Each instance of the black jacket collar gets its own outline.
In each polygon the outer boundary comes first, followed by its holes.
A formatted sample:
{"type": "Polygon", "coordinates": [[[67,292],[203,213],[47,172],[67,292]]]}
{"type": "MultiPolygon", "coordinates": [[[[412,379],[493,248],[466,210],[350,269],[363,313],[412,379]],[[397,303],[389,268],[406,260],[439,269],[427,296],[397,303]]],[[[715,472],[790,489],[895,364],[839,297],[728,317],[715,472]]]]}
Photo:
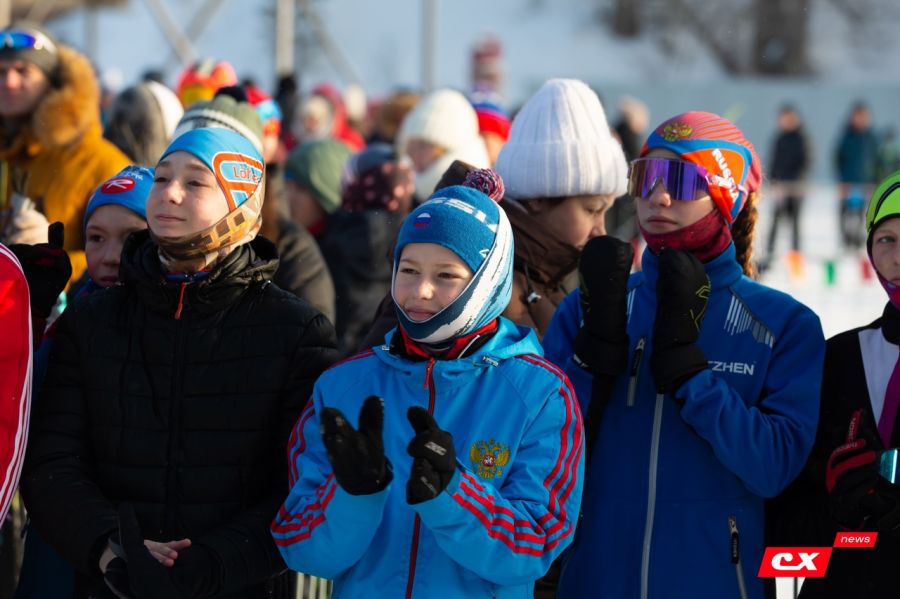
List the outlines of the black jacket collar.
{"type": "MultiPolygon", "coordinates": [[[[187,284],[184,290],[183,302],[186,308],[195,312],[208,313],[219,311],[231,304],[254,284],[270,281],[278,267],[277,251],[270,241],[258,236],[251,242],[238,247],[216,265],[208,276],[187,284]]],[[[167,280],[158,257],[156,245],[150,238],[148,229],[130,235],[124,245],[120,270],[120,284],[134,287],[141,302],[154,311],[175,313],[181,296],[182,282],[167,280]]]]}

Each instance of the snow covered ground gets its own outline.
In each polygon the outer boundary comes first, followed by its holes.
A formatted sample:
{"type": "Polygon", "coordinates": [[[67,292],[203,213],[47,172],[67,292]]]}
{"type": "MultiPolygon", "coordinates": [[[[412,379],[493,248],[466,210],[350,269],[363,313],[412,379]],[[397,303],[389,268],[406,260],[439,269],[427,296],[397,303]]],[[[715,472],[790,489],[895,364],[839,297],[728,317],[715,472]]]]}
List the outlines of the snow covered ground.
{"type": "MultiPolygon", "coordinates": [[[[840,248],[838,233],[838,204],[834,186],[813,185],[806,198],[801,218],[801,240],[805,256],[804,274],[799,278],[792,276],[785,258],[773,261],[772,267],[760,278],[761,282],[788,293],[813,309],[820,318],[826,338],[851,328],[867,324],[880,316],[887,300],[885,293],[875,277],[866,278],[861,267],[862,255],[849,255],[840,248]],[[829,285],[826,275],[826,264],[829,260],[835,264],[834,283],[829,285]]],[[[764,197],[760,210],[754,254],[762,256],[771,221],[772,202],[767,203],[764,197]]],[[[788,251],[790,241],[788,228],[783,224],[776,247],[776,253],[788,251]]]]}

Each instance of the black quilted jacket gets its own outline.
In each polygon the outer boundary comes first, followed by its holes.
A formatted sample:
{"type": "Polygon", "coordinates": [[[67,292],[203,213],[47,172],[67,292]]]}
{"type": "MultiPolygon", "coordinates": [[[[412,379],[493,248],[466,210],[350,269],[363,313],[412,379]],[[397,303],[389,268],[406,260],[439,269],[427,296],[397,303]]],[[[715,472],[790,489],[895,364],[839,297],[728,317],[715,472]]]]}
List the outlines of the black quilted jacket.
{"type": "Polygon", "coordinates": [[[284,580],[276,576],[286,568],[269,534],[268,525],[288,491],[285,449],[291,427],[310,396],[314,381],[335,357],[335,338],[331,324],[312,307],[269,282],[278,262],[273,245],[261,237],[235,250],[205,279],[185,285],[165,280],[152,242],[145,231],[128,238],[120,270],[121,286],[91,294],[68,308],[59,322],[40,404],[33,418],[22,488],[31,519],[39,534],[82,572],[98,578],[96,559],[116,525],[117,504],[127,501],[134,504],[145,538],[164,541],[186,537],[212,551],[218,559],[219,597],[267,597],[283,595],[284,580]]]}

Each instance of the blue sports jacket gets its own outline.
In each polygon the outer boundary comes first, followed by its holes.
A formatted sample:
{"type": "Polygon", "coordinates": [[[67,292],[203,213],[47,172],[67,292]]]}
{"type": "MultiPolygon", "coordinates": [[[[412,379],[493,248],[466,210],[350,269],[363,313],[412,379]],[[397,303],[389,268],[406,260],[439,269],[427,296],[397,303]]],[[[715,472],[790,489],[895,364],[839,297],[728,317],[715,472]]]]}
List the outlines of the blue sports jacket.
{"type": "Polygon", "coordinates": [[[542,358],[536,334],[501,317],[497,333],[473,354],[460,359],[414,362],[390,352],[387,344],[359,354],[325,372],[316,383],[313,397],[295,426],[290,443],[291,491],[271,526],[273,536],[287,564],[296,570],[334,580],[334,597],[431,597],[454,598],[491,597],[532,597],[534,583],[573,538],[580,503],[583,468],[582,422],[576,398],[565,373],[542,358]],[[370,394],[385,399],[384,450],[393,467],[394,479],[384,491],[364,497],[346,493],[335,481],[319,431],[319,415],[323,407],[338,408],[356,428],[361,405],[370,394]],[[405,489],[412,461],[405,448],[415,434],[405,415],[411,405],[428,408],[441,428],[452,434],[459,467],[447,489],[434,499],[414,506],[406,503],[405,489]]]}
{"type": "MultiPolygon", "coordinates": [[[[643,254],[643,271],[630,277],[628,303],[629,369],[615,381],[603,418],[586,479],[579,538],[567,554],[558,597],[691,598],[763,597],[763,585],[757,574],[763,552],[763,498],[776,495],[799,474],[813,445],[816,429],[825,345],[819,320],[813,312],[789,296],[744,277],[732,245],[705,266],[712,287],[698,342],[711,366],[683,383],[676,395],[683,405],[657,393],[649,366],[656,305],[657,258],[649,250],[643,254]]],[[[547,358],[566,367],[585,413],[591,397],[591,376],[572,362],[572,343],[582,319],[577,290],[563,300],[543,341],[547,358]]]]}

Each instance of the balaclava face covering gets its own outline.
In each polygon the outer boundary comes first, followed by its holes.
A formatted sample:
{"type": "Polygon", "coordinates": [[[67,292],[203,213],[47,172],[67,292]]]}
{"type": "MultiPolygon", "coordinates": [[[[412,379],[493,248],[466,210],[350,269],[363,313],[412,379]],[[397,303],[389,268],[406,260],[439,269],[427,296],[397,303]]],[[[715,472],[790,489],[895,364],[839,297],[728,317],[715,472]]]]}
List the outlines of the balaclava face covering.
{"type": "Polygon", "coordinates": [[[228,213],[219,221],[200,231],[176,237],[157,236],[151,228],[151,237],[158,245],[160,258],[168,273],[195,273],[208,269],[238,246],[253,241],[261,225],[260,213],[264,194],[264,181],[265,169],[262,157],[249,140],[231,130],[202,128],[188,131],[174,140],[160,158],[160,162],[173,152],[184,151],[195,157],[212,172],[223,195],[222,201],[227,203],[228,213]]]}
{"type": "Polygon", "coordinates": [[[406,218],[399,232],[394,257],[392,294],[403,249],[407,244],[420,243],[437,244],[455,253],[474,273],[472,279],[455,300],[425,321],[413,322],[394,298],[399,324],[410,338],[425,345],[438,346],[480,329],[498,317],[510,302],[512,288],[513,236],[511,227],[506,215],[499,205],[478,190],[461,186],[451,186],[437,191],[406,218]]]}
{"type": "MultiPolygon", "coordinates": [[[[881,182],[872,195],[867,211],[866,220],[868,256],[874,267],[874,262],[872,258],[873,235],[878,227],[887,220],[900,217],[900,171],[889,176],[881,182]]],[[[895,308],[900,309],[900,287],[887,280],[880,272],[875,268],[879,282],[885,290],[891,303],[895,308]]]]}
{"type": "Polygon", "coordinates": [[[761,182],[761,164],[753,146],[733,123],[715,114],[704,112],[689,112],[669,118],[653,131],[641,150],[640,157],[646,157],[650,151],[659,148],[671,151],[681,159],[705,168],[712,181],[708,182],[709,194],[717,209],[693,224],[673,232],[662,234],[650,233],[641,228],[642,234],[653,252],[658,254],[661,249],[667,248],[691,251],[702,261],[710,260],[721,253],[731,242],[731,226],[745,204],[749,194],[758,190],[761,182]]]}

